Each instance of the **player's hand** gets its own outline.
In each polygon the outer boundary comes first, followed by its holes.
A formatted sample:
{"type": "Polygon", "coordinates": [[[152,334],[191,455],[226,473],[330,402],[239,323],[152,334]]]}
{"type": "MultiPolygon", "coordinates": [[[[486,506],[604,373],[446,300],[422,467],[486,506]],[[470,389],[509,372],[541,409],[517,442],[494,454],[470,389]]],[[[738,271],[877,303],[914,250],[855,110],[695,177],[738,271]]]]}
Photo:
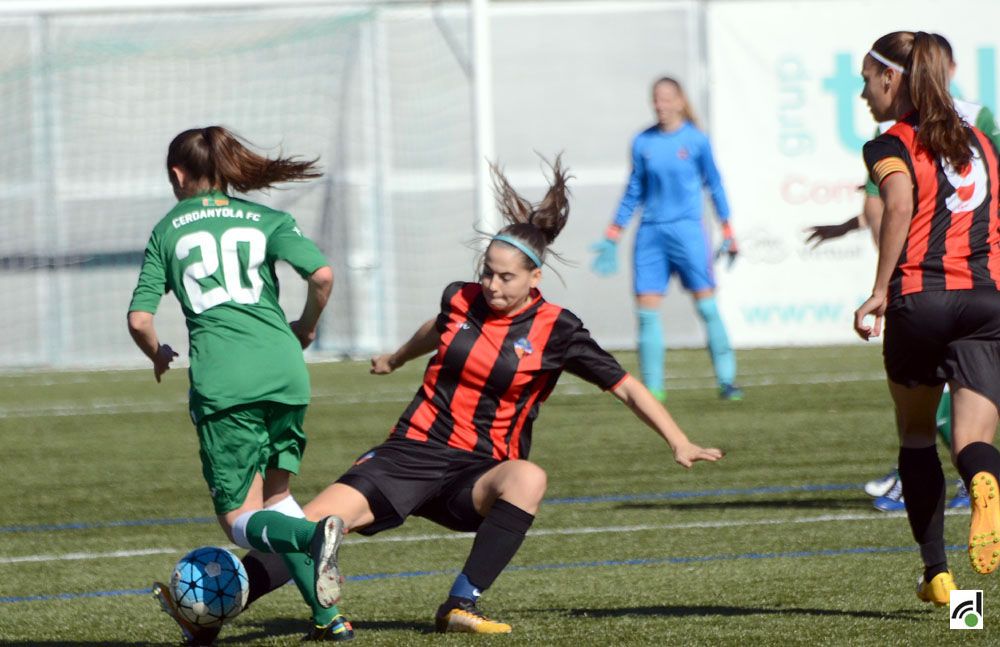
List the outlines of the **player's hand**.
{"type": "Polygon", "coordinates": [[[860,218],[856,216],[842,223],[834,225],[820,225],[807,228],[803,230],[809,234],[805,242],[808,245],[812,245],[812,249],[814,249],[824,242],[828,240],[839,238],[856,229],[860,229],[860,218]]]}
{"type": "Polygon", "coordinates": [[[590,250],[597,255],[592,262],[591,267],[594,272],[601,276],[609,276],[618,272],[617,249],[617,242],[608,238],[603,238],[602,240],[590,246],[590,250]]]}
{"type": "Polygon", "coordinates": [[[883,320],[887,306],[887,295],[880,293],[874,293],[855,311],[854,318],[854,328],[856,333],[864,340],[868,341],[870,338],[879,336],[882,330],[883,320]],[[864,321],[865,317],[869,315],[874,315],[874,326],[869,326],[864,321]]]}
{"type": "Polygon", "coordinates": [[[399,366],[393,359],[393,354],[383,354],[371,357],[371,364],[370,373],[374,375],[383,375],[392,373],[399,366]]]}
{"type": "Polygon", "coordinates": [[[172,360],[179,355],[167,344],[161,344],[158,348],[153,360],[154,376],[158,384],[161,382],[161,377],[170,367],[172,360]]]}
{"type": "Polygon", "coordinates": [[[727,221],[722,227],[723,239],[715,254],[715,260],[717,261],[724,256],[728,257],[727,268],[731,268],[739,253],[739,248],[731,227],[727,221]]]}
{"type": "Polygon", "coordinates": [[[725,455],[722,451],[716,448],[704,448],[689,442],[682,445],[678,445],[673,451],[675,461],[680,465],[686,468],[690,468],[694,462],[701,461],[707,461],[714,462],[720,460],[725,455]]]}
{"type": "Polygon", "coordinates": [[[289,323],[289,325],[293,333],[299,341],[302,349],[306,349],[316,338],[316,329],[306,330],[299,320],[297,320],[289,323]]]}

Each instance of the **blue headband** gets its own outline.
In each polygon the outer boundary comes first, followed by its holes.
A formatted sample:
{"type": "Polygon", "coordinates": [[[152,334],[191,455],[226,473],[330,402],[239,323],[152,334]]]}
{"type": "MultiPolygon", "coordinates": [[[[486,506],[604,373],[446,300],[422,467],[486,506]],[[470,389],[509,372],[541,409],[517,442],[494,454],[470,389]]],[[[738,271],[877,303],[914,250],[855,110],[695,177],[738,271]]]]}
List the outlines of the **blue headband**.
{"type": "Polygon", "coordinates": [[[524,243],[512,237],[501,234],[495,236],[491,241],[498,241],[506,243],[516,248],[526,255],[535,265],[536,267],[541,268],[542,264],[538,256],[524,243]]]}

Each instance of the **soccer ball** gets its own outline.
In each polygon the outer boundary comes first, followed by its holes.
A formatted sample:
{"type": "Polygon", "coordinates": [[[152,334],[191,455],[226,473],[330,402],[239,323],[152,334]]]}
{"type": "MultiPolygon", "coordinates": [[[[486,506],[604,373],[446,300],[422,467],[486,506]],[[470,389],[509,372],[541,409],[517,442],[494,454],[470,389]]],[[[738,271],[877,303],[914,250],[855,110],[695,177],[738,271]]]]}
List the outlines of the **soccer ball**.
{"type": "Polygon", "coordinates": [[[216,547],[201,547],[192,551],[179,560],[172,575],[170,587],[179,614],[192,624],[205,627],[219,626],[224,622],[235,617],[243,610],[249,591],[249,581],[245,568],[237,557],[227,550],[216,547]]]}

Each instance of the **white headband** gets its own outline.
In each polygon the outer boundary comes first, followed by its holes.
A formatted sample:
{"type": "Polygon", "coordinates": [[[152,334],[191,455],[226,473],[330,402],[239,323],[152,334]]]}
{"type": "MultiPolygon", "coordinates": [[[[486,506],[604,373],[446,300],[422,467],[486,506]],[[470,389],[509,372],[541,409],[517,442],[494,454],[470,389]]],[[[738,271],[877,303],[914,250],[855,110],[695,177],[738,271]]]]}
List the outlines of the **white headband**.
{"type": "Polygon", "coordinates": [[[901,73],[907,73],[903,66],[892,61],[877,51],[873,49],[868,52],[869,57],[870,56],[884,65],[901,73]]]}

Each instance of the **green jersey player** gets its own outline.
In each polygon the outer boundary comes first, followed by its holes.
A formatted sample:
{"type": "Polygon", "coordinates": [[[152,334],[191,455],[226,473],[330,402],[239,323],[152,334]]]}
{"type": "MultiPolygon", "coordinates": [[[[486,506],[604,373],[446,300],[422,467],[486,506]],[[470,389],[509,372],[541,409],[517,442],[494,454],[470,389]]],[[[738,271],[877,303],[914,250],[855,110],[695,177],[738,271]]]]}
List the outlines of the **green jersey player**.
{"type": "MultiPolygon", "coordinates": [[[[314,162],[287,158],[268,159],[248,149],[238,136],[219,126],[184,131],[170,143],[166,167],[178,204],[153,227],[128,313],[129,333],[152,362],[157,383],[178,354],[158,339],[153,321],[163,294],[173,291],[182,308],[189,334],[190,413],[197,430],[203,471],[220,525],[235,544],[254,549],[244,559],[251,582],[250,601],[256,598],[258,587],[270,589],[269,575],[292,576],[313,612],[313,621],[324,633],[349,638],[353,631],[336,609],[340,586],[336,562],[343,524],[335,517],[318,522],[308,522],[289,490],[290,475],[298,472],[306,441],[302,425],[310,396],[310,383],[302,352],[315,338],[317,323],[332,290],[333,272],[317,246],[303,234],[289,214],[228,195],[229,188],[243,193],[283,182],[320,177],[314,162]],[[309,285],[302,316],[289,324],[279,304],[275,262],[286,261],[309,285]]],[[[168,588],[157,583],[153,590],[164,609],[179,623],[189,644],[211,644],[219,630],[191,626],[178,615],[168,588]]]]}

